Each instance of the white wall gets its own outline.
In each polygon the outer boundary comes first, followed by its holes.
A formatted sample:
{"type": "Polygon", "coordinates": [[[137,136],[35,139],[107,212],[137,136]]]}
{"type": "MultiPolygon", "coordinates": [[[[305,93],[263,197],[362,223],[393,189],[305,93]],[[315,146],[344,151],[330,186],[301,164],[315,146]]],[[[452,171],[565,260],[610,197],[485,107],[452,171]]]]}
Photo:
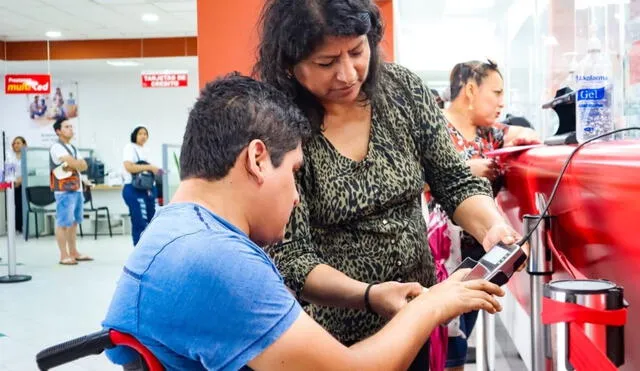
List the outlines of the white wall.
{"type": "MultiPolygon", "coordinates": [[[[129,140],[130,133],[138,125],[147,126],[150,136],[146,146],[153,163],[162,166],[161,147],[163,143],[181,143],[189,111],[198,94],[197,60],[194,56],[184,58],[156,58],[152,60],[142,60],[143,65],[138,67],[114,67],[107,65],[105,61],[68,61],[51,63],[50,68],[53,80],[78,81],[78,130],[77,146],[95,149],[97,155],[105,164],[105,171],[121,171],[122,157],[122,149],[129,140]],[[150,69],[177,69],[189,71],[189,86],[184,88],[141,88],[140,71],[150,69]]],[[[11,123],[23,122],[26,114],[25,100],[24,96],[14,96],[0,95],[0,126],[8,132],[9,141],[16,135],[21,135],[19,126],[11,123]]],[[[5,62],[0,68],[1,73],[23,73],[46,72],[46,64],[31,62],[5,62]]]]}
{"type": "Polygon", "coordinates": [[[485,60],[489,57],[504,68],[505,58],[505,46],[502,40],[506,29],[504,20],[508,5],[517,0],[488,0],[484,1],[474,0],[403,0],[394,2],[396,13],[394,24],[397,62],[409,68],[420,75],[430,88],[441,89],[449,85],[449,73],[456,63],[472,60],[485,60]]]}
{"type": "Polygon", "coordinates": [[[139,74],[119,76],[101,76],[89,77],[79,81],[79,112],[80,138],[79,145],[83,147],[95,148],[99,156],[105,163],[106,169],[115,169],[119,171],[122,161],[122,148],[129,140],[130,134],[137,125],[146,126],[149,132],[149,140],[146,145],[152,163],[162,165],[161,148],[162,143],[181,143],[189,110],[197,97],[196,74],[193,70],[191,86],[184,88],[146,89],[140,87],[139,74]]]}

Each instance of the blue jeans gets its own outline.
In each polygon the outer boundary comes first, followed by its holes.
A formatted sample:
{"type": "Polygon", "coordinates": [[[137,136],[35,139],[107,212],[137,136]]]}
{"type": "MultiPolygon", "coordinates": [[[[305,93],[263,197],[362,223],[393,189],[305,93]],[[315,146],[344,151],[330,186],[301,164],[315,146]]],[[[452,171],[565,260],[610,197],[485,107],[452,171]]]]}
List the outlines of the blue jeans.
{"type": "Polygon", "coordinates": [[[448,351],[446,363],[446,367],[450,368],[462,366],[465,364],[468,346],[468,339],[473,329],[479,313],[478,311],[471,311],[460,316],[460,330],[464,333],[466,338],[461,336],[455,337],[449,337],[448,342],[448,351]]]}
{"type": "Polygon", "coordinates": [[[153,190],[149,191],[140,190],[135,188],[130,184],[126,184],[123,189],[122,194],[131,216],[132,236],[134,246],[137,244],[142,233],[152,219],[155,213],[155,193],[153,190]]]}

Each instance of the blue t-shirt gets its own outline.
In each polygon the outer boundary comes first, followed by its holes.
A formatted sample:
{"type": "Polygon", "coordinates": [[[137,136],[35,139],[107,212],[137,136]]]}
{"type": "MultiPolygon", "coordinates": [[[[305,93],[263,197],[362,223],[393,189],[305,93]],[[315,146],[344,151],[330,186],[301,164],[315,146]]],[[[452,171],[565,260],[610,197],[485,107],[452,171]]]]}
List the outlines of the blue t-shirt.
{"type": "MultiPolygon", "coordinates": [[[[149,349],[168,370],[239,370],[261,353],[284,333],[299,316],[302,309],[284,285],[282,277],[269,257],[240,230],[201,206],[182,202],[161,208],[145,231],[125,265],[105,320],[102,326],[133,335],[149,349]]],[[[119,347],[107,351],[108,357],[115,363],[122,364],[131,361],[133,353],[127,348],[119,347]]]]}

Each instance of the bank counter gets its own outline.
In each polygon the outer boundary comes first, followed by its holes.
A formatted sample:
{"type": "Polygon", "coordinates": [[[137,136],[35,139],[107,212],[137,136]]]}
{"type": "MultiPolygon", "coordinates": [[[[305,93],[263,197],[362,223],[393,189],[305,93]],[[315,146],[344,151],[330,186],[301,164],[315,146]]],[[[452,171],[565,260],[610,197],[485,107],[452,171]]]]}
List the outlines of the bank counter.
{"type": "MultiPolygon", "coordinates": [[[[640,247],[640,140],[596,143],[586,145],[573,158],[560,184],[557,194],[550,207],[549,214],[554,218],[551,231],[551,239],[556,248],[585,276],[592,279],[607,279],[624,287],[626,300],[630,303],[629,313],[625,331],[625,345],[626,361],[621,370],[640,370],[640,302],[640,247]]],[[[503,188],[497,196],[498,205],[516,230],[522,231],[522,217],[527,214],[540,214],[536,202],[536,194],[541,194],[548,200],[557,177],[575,145],[541,146],[510,154],[500,159],[506,170],[503,188]]],[[[514,276],[509,284],[510,291],[524,310],[529,313],[529,277],[525,272],[514,276]]],[[[554,257],[554,280],[573,278],[554,257]]]]}

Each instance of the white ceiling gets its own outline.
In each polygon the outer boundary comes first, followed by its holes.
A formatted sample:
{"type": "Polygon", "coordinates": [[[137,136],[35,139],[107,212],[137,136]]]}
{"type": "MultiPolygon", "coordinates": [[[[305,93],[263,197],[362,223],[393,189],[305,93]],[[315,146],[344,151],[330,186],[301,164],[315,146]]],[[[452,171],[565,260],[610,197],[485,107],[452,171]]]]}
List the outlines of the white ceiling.
{"type": "MultiPolygon", "coordinates": [[[[197,35],[197,21],[196,0],[0,0],[0,40],[11,41],[46,40],[45,32],[53,30],[62,32],[61,40],[168,37],[193,36],[197,35]],[[158,22],[148,23],[141,21],[141,16],[146,13],[158,14],[159,18],[158,22]]],[[[213,1],[235,1],[233,0],[209,0],[213,1]]]]}

